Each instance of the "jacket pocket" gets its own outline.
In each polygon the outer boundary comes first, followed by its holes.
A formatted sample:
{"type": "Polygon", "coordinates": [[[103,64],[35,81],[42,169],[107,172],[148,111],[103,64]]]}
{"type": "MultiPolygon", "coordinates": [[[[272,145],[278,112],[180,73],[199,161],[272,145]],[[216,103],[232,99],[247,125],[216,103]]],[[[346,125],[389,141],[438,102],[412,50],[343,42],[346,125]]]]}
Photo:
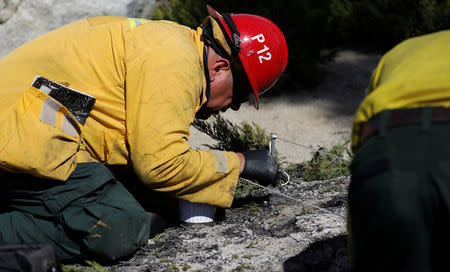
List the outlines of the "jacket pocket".
{"type": "Polygon", "coordinates": [[[59,102],[45,93],[31,86],[28,89],[6,119],[0,126],[0,167],[10,171],[28,173],[38,177],[60,180],[66,180],[76,166],[76,154],[80,147],[82,127],[70,111],[59,102]]]}

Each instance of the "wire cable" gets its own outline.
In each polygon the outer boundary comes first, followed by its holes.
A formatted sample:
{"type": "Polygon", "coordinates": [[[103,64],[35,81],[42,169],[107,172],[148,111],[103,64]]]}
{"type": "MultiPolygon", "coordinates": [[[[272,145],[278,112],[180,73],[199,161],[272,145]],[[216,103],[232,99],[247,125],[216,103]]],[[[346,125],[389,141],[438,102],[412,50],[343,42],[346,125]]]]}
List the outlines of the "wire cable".
{"type": "Polygon", "coordinates": [[[319,150],[321,149],[316,149],[303,145],[296,143],[292,141],[291,141],[278,137],[277,139],[302,147],[308,149],[312,151],[314,151],[326,154],[331,156],[345,161],[350,162],[350,160],[343,158],[331,153],[325,151],[319,150]]]}
{"type": "Polygon", "coordinates": [[[250,184],[254,185],[272,193],[284,197],[301,204],[302,205],[310,206],[311,207],[317,209],[326,213],[330,213],[338,216],[344,219],[345,219],[345,217],[339,214],[333,212],[329,210],[325,209],[313,204],[303,201],[300,200],[277,191],[270,188],[265,187],[259,184],[249,180],[241,177],[240,179],[241,179],[249,183],[250,184]]]}

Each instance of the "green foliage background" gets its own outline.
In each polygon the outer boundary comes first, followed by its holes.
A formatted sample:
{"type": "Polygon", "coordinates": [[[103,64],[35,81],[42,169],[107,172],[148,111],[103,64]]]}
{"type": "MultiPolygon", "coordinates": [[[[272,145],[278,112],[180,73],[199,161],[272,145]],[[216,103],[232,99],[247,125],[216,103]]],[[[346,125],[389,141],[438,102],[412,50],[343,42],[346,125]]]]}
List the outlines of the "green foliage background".
{"type": "Polygon", "coordinates": [[[270,137],[265,131],[255,123],[242,122],[240,125],[236,125],[219,114],[212,116],[212,122],[208,122],[203,120],[195,119],[193,126],[200,131],[207,134],[213,139],[217,141],[217,143],[210,145],[205,145],[211,149],[224,150],[238,152],[249,150],[269,149],[270,137]]]}
{"type": "Polygon", "coordinates": [[[297,90],[299,86],[308,87],[316,86],[322,79],[324,74],[321,68],[321,64],[333,58],[334,54],[342,47],[374,51],[382,53],[404,39],[415,36],[450,28],[450,0],[276,0],[210,0],[157,0],[157,8],[153,14],[152,19],[170,19],[194,28],[202,22],[207,15],[206,4],[213,6],[218,12],[247,13],[262,15],[268,18],[278,25],[285,35],[288,44],[289,54],[289,61],[285,73],[276,86],[279,90],[268,94],[280,93],[284,91],[297,90]]]}

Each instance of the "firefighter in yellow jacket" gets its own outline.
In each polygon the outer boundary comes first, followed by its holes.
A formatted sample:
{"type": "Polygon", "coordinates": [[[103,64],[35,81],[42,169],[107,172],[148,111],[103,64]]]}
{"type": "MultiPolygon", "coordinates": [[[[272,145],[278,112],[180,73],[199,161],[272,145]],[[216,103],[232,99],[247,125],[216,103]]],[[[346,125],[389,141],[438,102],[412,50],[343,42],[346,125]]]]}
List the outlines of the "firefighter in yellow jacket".
{"type": "Polygon", "coordinates": [[[355,116],[352,141],[355,154],[351,167],[352,176],[349,191],[349,211],[350,219],[348,223],[351,253],[354,261],[356,271],[438,271],[447,266],[448,260],[447,250],[441,250],[450,244],[450,146],[448,142],[450,138],[450,31],[447,30],[411,38],[399,44],[385,54],[372,74],[367,96],[362,102],[355,116]]]}
{"type": "Polygon", "coordinates": [[[258,108],[259,95],[272,86],[283,72],[287,62],[287,47],[282,33],[272,22],[260,16],[245,14],[219,14],[208,6],[209,16],[196,31],[172,22],[119,17],[93,17],[74,22],[24,44],[0,60],[0,178],[3,204],[0,216],[0,243],[48,242],[53,244],[60,259],[71,259],[86,255],[113,260],[131,253],[147,241],[151,227],[150,219],[133,195],[129,193],[110,171],[109,166],[129,166],[145,187],[194,203],[203,203],[220,207],[230,207],[239,175],[259,180],[264,185],[274,181],[278,167],[267,151],[249,151],[242,153],[192,150],[188,145],[189,127],[195,118],[206,118],[227,108],[238,109],[241,103],[248,101],[258,108]]]}

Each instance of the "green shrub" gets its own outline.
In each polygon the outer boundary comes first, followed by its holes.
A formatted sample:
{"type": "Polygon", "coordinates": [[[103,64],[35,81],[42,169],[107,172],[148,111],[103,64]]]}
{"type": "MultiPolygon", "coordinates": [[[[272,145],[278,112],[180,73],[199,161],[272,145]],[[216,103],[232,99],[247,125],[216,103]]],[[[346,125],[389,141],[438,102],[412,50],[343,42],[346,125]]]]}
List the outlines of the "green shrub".
{"type": "Polygon", "coordinates": [[[242,122],[240,126],[235,125],[230,121],[224,118],[219,113],[211,118],[215,119],[211,122],[196,119],[193,124],[194,127],[200,131],[207,134],[213,139],[217,141],[217,143],[210,145],[204,145],[212,149],[223,150],[238,152],[242,152],[248,150],[269,149],[270,136],[266,134],[265,130],[260,127],[255,123],[242,122]]]}
{"type": "Polygon", "coordinates": [[[152,19],[159,20],[171,20],[190,27],[195,28],[201,24],[206,17],[206,0],[157,0],[155,9],[152,15],[152,19]]]}
{"type": "Polygon", "coordinates": [[[86,267],[71,265],[62,265],[61,270],[63,272],[106,272],[111,270],[108,268],[106,268],[100,264],[94,261],[91,261],[87,260],[85,261],[88,266],[86,267]]]}
{"type": "Polygon", "coordinates": [[[341,144],[335,145],[329,150],[320,146],[319,151],[313,152],[313,156],[311,160],[298,164],[294,164],[292,163],[288,165],[286,171],[291,174],[292,178],[299,178],[305,181],[327,180],[330,179],[350,175],[349,166],[349,161],[338,158],[351,157],[351,152],[348,140],[341,144]]]}
{"type": "Polygon", "coordinates": [[[450,1],[446,0],[332,0],[330,7],[330,28],[328,45],[364,45],[373,49],[386,50],[390,48],[403,40],[411,37],[450,28],[450,1]]]}

